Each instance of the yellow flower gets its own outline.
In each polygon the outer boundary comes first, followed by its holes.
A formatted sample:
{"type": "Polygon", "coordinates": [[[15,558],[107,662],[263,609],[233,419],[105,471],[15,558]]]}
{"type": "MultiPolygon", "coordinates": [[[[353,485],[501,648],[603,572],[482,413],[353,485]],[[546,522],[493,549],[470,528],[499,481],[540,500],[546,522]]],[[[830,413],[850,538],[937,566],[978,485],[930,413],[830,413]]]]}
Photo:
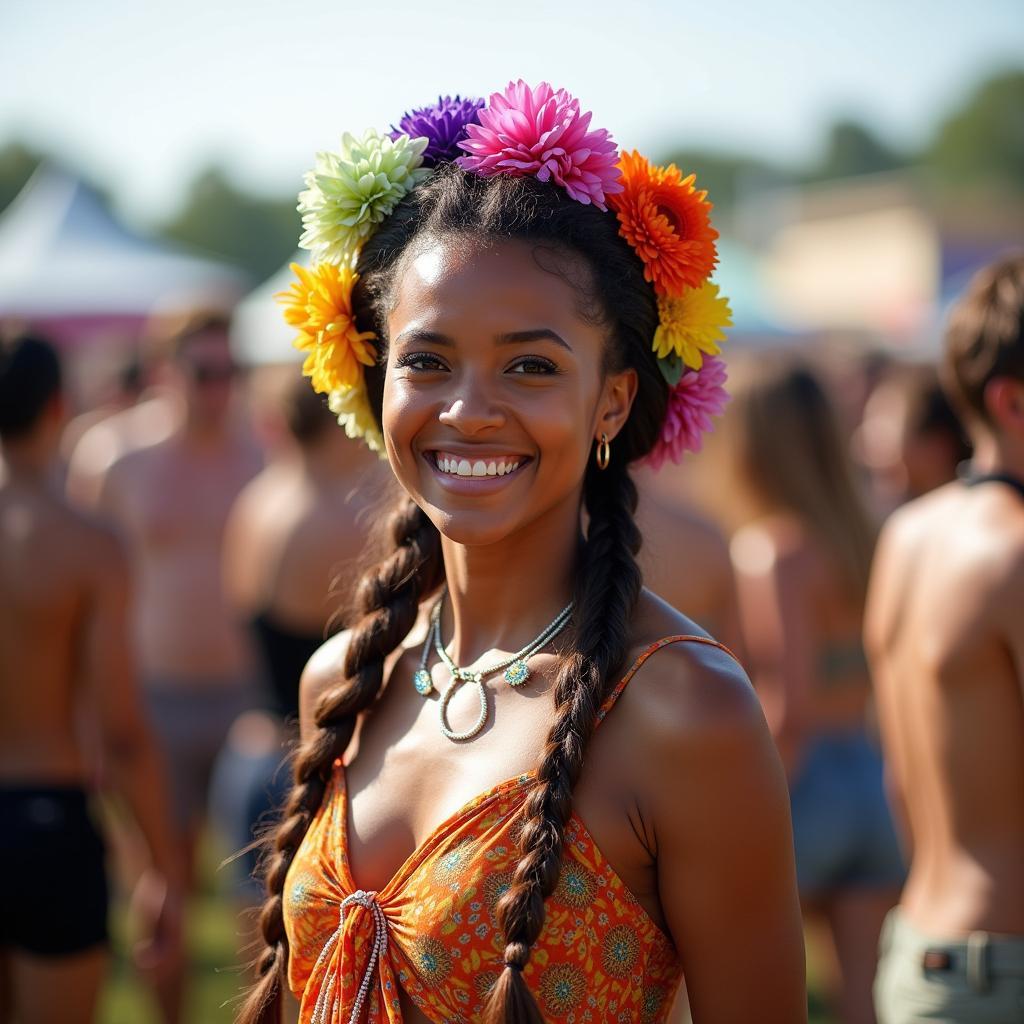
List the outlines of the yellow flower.
{"type": "Polygon", "coordinates": [[[359,277],[350,267],[322,263],[308,270],[292,262],[291,268],[298,278],[287,292],[278,293],[274,298],[284,306],[284,319],[299,331],[294,343],[297,348],[307,353],[301,372],[311,378],[314,389],[321,394],[348,390],[362,385],[364,366],[374,365],[377,350],[371,343],[377,336],[372,332],[360,332],[355,324],[351,302],[352,290],[359,277]]]}
{"type": "Polygon", "coordinates": [[[351,438],[361,438],[371,450],[376,451],[381,459],[387,459],[383,438],[375,420],[368,399],[365,384],[360,384],[358,387],[330,392],[328,399],[328,406],[338,417],[338,421],[345,429],[347,435],[351,438]]]}
{"type": "Polygon", "coordinates": [[[725,327],[731,326],[731,311],[726,298],[718,294],[718,285],[706,283],[698,288],[686,290],[681,296],[672,298],[658,296],[659,324],[654,336],[653,348],[659,358],[664,358],[672,353],[681,358],[688,367],[698,371],[703,363],[703,354],[716,355],[720,351],[718,343],[725,340],[725,327]]]}

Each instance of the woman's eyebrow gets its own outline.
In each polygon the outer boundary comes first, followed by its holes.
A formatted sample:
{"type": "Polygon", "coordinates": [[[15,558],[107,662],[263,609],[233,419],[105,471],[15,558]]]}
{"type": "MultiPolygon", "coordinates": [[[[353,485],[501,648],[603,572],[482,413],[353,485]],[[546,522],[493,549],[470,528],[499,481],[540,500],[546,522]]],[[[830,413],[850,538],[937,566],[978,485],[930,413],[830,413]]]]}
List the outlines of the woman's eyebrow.
{"type": "MultiPolygon", "coordinates": [[[[539,328],[505,333],[496,336],[495,340],[498,345],[528,343],[546,340],[551,341],[572,352],[571,346],[554,330],[546,328],[539,328]]],[[[430,344],[445,347],[453,347],[456,343],[451,337],[441,333],[417,328],[411,328],[398,335],[395,339],[395,344],[413,343],[430,344]]]]}
{"type": "Polygon", "coordinates": [[[398,335],[395,339],[396,344],[405,342],[437,345],[444,347],[452,347],[455,343],[451,337],[437,332],[415,328],[411,328],[398,335]]]}
{"type": "Polygon", "coordinates": [[[495,341],[499,344],[510,344],[534,342],[544,340],[551,340],[572,353],[571,347],[556,331],[546,328],[541,328],[512,332],[498,335],[495,341]]]}

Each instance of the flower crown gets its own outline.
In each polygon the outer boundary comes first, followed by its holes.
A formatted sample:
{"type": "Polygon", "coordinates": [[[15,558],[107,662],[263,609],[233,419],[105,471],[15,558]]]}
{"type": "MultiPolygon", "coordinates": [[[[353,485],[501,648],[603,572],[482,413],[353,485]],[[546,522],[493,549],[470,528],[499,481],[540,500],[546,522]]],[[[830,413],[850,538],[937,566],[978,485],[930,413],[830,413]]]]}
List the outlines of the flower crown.
{"type": "Polygon", "coordinates": [[[376,334],[358,330],[352,308],[352,290],[358,279],[355,269],[362,247],[401,200],[439,164],[452,162],[475,175],[531,175],[564,188],[572,199],[617,214],[620,233],[635,250],[656,293],[659,321],[651,343],[671,395],[659,440],[644,461],[658,469],[667,457],[678,463],[685,451],[700,451],[703,436],[727,401],[725,368],[718,355],[731,315],[728,302],[709,279],[717,262],[716,233],[710,222],[711,202],[673,165],[657,168],[636,152],[620,152],[607,130],[590,128],[591,114],[582,112],[575,97],[544,82],[532,89],[521,80],[483,100],[442,97],[435,105],[408,112],[388,134],[368,130],[360,139],[344,133],[339,152],[319,152],[298,199],[304,228],[299,244],[312,253],[311,269],[291,264],[298,280],[277,296],[287,321],[299,331],[294,345],[306,353],[303,370],[317,392],[327,394],[329,404],[350,437],[360,437],[384,458],[384,443],[368,402],[364,368],[377,360],[376,334]]]}

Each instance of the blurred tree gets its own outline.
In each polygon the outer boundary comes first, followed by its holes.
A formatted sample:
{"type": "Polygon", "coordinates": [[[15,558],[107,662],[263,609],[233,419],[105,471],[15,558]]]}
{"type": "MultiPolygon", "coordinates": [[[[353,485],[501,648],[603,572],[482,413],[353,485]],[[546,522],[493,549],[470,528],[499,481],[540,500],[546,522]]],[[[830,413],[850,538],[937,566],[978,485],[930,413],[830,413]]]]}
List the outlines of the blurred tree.
{"type": "Polygon", "coordinates": [[[182,210],[162,230],[165,236],[220,256],[248,270],[255,280],[261,280],[273,273],[294,251],[300,231],[300,221],[293,198],[278,200],[253,196],[232,184],[220,168],[212,167],[201,173],[194,182],[182,210]]]}
{"type": "Polygon", "coordinates": [[[0,211],[7,207],[19,192],[42,160],[42,155],[15,141],[0,147],[0,211]]]}
{"type": "Polygon", "coordinates": [[[821,181],[896,170],[908,166],[908,156],[891,148],[863,123],[850,118],[844,118],[834,122],[829,131],[821,160],[818,164],[810,169],[806,180],[821,181]]]}
{"type": "Polygon", "coordinates": [[[792,180],[791,174],[749,154],[736,154],[709,150],[687,149],[670,152],[663,162],[673,162],[686,175],[695,172],[697,186],[708,191],[717,207],[730,209],[749,191],[763,187],[778,185],[792,180]]]}
{"type": "Polygon", "coordinates": [[[951,187],[994,187],[1019,195],[1024,194],[1024,69],[998,74],[977,88],[961,109],[943,123],[923,155],[925,166],[939,184],[951,187]]]}

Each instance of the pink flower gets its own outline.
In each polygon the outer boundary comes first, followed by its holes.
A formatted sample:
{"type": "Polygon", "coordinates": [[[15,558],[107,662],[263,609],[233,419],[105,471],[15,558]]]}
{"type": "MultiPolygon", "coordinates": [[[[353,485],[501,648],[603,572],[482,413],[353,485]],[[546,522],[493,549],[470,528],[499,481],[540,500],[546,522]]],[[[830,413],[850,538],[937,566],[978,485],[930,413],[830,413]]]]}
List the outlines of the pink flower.
{"type": "Polygon", "coordinates": [[[642,462],[658,471],[667,457],[678,465],[685,451],[700,452],[703,435],[712,429],[712,417],[722,414],[729,397],[724,387],[727,376],[724,361],[712,355],[704,359],[701,370],[685,372],[670,393],[669,405],[658,442],[642,462]]]}
{"type": "Polygon", "coordinates": [[[545,81],[533,89],[520,80],[508,85],[503,93],[492,93],[485,109],[479,113],[479,124],[469,124],[466,129],[467,138],[458,144],[467,154],[456,161],[463,169],[486,177],[501,173],[517,176],[534,175],[541,181],[553,180],[565,189],[573,199],[606,211],[605,196],[621,192],[617,147],[605,129],[589,131],[591,113],[581,113],[578,101],[562,89],[556,91],[545,81]]]}

